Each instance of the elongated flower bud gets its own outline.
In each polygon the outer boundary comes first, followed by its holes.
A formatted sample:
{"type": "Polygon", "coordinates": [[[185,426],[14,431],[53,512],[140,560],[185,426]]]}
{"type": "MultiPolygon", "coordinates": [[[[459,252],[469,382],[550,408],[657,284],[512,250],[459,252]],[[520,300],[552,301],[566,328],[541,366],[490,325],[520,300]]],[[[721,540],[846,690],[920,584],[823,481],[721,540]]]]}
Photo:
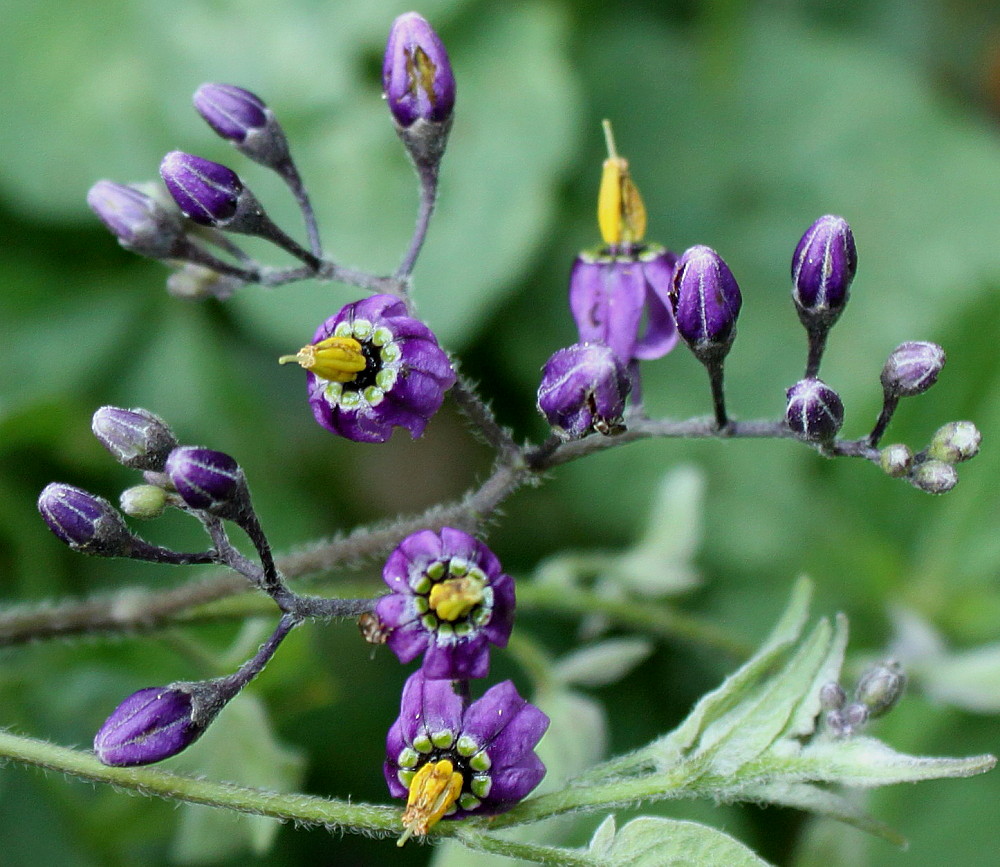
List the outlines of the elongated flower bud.
{"type": "Polygon", "coordinates": [[[835,437],[843,424],[844,410],[842,402],[838,394],[819,379],[810,378],[799,381],[786,391],[787,402],[785,418],[787,424],[794,433],[807,441],[820,443],[828,441],[835,437]]]}
{"type": "Polygon", "coordinates": [[[177,254],[184,235],[183,225],[179,215],[166,209],[150,196],[134,188],[108,180],[100,180],[91,187],[87,195],[88,206],[117,238],[122,247],[138,254],[156,259],[166,258],[177,254]]]}
{"type": "Polygon", "coordinates": [[[54,535],[74,550],[100,556],[127,556],[132,546],[133,537],[120,513],[106,500],[74,486],[60,483],[50,483],[40,494],[37,505],[40,513],[54,535]]]}
{"type": "Polygon", "coordinates": [[[802,322],[808,328],[819,326],[829,328],[841,314],[848,300],[850,285],[855,275],[857,266],[857,253],[851,228],[842,217],[828,215],[817,219],[801,238],[793,256],[791,269],[793,284],[792,296],[802,322]]]}
{"type": "Polygon", "coordinates": [[[228,140],[242,153],[259,163],[272,168],[286,165],[290,158],[287,139],[281,127],[268,107],[256,94],[234,85],[207,83],[199,87],[192,99],[197,111],[219,136],[228,140]]]}
{"type": "Polygon", "coordinates": [[[701,360],[724,357],[728,353],[735,335],[735,329],[742,302],[740,290],[732,273],[722,258],[712,249],[706,246],[695,246],[685,251],[678,262],[671,295],[676,326],[682,338],[701,360]]]}
{"type": "Polygon", "coordinates": [[[159,417],[145,409],[124,409],[106,405],[96,411],[92,419],[92,429],[95,436],[116,460],[123,465],[133,469],[162,471],[170,451],[178,445],[176,438],[167,424],[159,417]]]}
{"type": "Polygon", "coordinates": [[[173,151],[164,157],[160,169],[160,174],[170,193],[185,216],[197,223],[208,226],[219,226],[235,216],[245,187],[234,171],[218,163],[179,151],[173,151]]]}
{"type": "Polygon", "coordinates": [[[195,724],[192,718],[192,696],[187,692],[167,687],[150,687],[138,691],[124,700],[107,719],[95,736],[94,749],[100,762],[110,766],[137,766],[157,762],[177,754],[196,740],[206,728],[195,724]]]}
{"type": "Polygon", "coordinates": [[[249,495],[243,472],[236,460],[225,453],[201,447],[183,446],[173,450],[167,460],[165,469],[178,493],[189,507],[205,511],[224,517],[232,517],[242,514],[249,505],[249,495]]]}

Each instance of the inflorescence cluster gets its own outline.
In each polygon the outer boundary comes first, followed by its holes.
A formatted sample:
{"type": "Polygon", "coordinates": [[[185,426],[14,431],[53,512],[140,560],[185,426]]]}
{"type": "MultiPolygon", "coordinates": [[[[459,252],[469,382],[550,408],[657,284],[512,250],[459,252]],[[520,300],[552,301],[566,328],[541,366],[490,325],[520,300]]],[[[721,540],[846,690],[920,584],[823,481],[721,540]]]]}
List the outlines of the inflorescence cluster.
{"type": "MultiPolygon", "coordinates": [[[[307,370],[307,401],[319,425],[350,441],[381,444],[400,426],[418,438],[449,392],[498,453],[498,467],[474,516],[481,522],[505,496],[546,469],[599,448],[649,436],[790,437],[808,443],[825,455],[863,457],[927,492],[942,493],[956,484],[955,464],[976,455],[980,434],[970,422],[952,422],[939,430],[928,447],[915,454],[905,445],[878,446],[900,398],[920,394],[934,383],[945,360],[935,344],[907,341],[892,352],[882,371],[883,409],[871,433],[858,440],[839,440],[844,410],[839,396],[817,376],[829,331],[844,310],[858,261],[852,231],[843,218],[824,215],[805,232],[792,257],[792,300],[809,337],[805,377],[788,389],[785,418],[770,423],[731,420],[725,405],[723,364],[735,337],[742,296],[736,280],[722,257],[708,246],[694,246],[680,255],[645,241],[646,209],[606,123],[608,150],[599,190],[598,221],[604,246],[577,256],[570,275],[569,304],[580,342],[557,351],[544,366],[536,403],[552,432],[541,445],[518,447],[456,370],[429,327],[416,316],[408,286],[436,201],[438,173],[453,119],[456,84],[444,45],[423,18],[410,12],[393,23],[384,57],[383,87],[394,124],[420,178],[420,209],[412,241],[394,276],[379,276],[343,267],[324,253],[311,203],[277,118],[258,96],[233,85],[205,84],[194,95],[194,106],[211,127],[244,155],[282,177],[301,208],[308,240],[304,247],[274,223],[242,179],[227,166],[175,150],[160,165],[164,188],[98,181],[87,202],[125,248],[172,265],[167,287],[176,296],[224,300],[247,284],[276,286],[307,278],[344,282],[368,293],[319,324],[310,344],[278,360],[307,370]],[[678,422],[649,419],[643,411],[639,362],[661,358],[682,339],[708,371],[715,417],[678,422]],[[302,264],[286,269],[266,267],[240,248],[231,234],[259,236],[290,253],[302,264]]],[[[121,512],[104,499],[66,484],[50,484],[40,495],[38,508],[53,533],[75,551],[173,564],[221,564],[273,599],[282,615],[272,635],[254,656],[230,676],[143,689],[122,701],[95,736],[95,752],[106,765],[141,765],[173,756],[196,740],[231,699],[262,670],[288,634],[303,621],[357,616],[368,641],[387,644],[403,664],[422,659],[404,686],[399,717],[388,731],[384,772],[391,795],[406,799],[403,838],[426,835],[439,819],[501,812],[529,794],[546,772],[535,751],[549,720],[506,680],[473,701],[470,683],[488,675],[490,646],[505,647],[514,623],[515,583],[486,544],[460,528],[439,525],[404,534],[384,564],[383,577],[390,592],[376,599],[331,599],[297,594],[277,569],[239,464],[227,453],[180,444],[166,423],[148,410],[103,407],[94,414],[93,432],[118,462],[143,474],[143,482],[122,493],[121,512]],[[178,552],[151,544],[132,532],[121,515],[153,519],[171,506],[200,520],[212,544],[205,552],[178,552]],[[226,521],[244,530],[256,549],[259,563],[246,558],[229,542],[226,521]]],[[[858,686],[858,700],[845,708],[844,691],[832,684],[822,696],[831,730],[844,735],[889,706],[901,687],[890,672],[878,682],[858,686]]]]}

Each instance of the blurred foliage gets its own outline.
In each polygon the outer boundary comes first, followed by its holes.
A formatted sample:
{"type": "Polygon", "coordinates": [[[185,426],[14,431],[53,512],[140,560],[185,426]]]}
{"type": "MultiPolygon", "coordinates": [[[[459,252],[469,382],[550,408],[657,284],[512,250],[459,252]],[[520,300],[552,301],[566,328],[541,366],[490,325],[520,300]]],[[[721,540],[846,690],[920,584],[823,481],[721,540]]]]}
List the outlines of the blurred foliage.
{"type": "MultiPolygon", "coordinates": [[[[726,257],[745,293],[739,338],[727,364],[731,410],[740,417],[776,416],[804,361],[805,341],[789,300],[788,262],[800,233],[821,213],[844,214],[856,233],[861,265],[850,305],[833,334],[823,376],[845,398],[848,436],[865,433],[879,410],[878,372],[887,353],[905,338],[939,341],[950,357],[937,388],[902,405],[888,437],[920,449],[940,423],[968,417],[983,429],[985,449],[946,498],[930,498],[856,461],[826,461],[790,442],[643,442],[560,468],[546,484],[511,499],[490,540],[510,572],[525,573],[557,551],[620,550],[639,536],[665,470],[682,462],[701,468],[707,478],[697,587],[683,604],[748,641],[760,638],[799,572],[815,578],[819,610],[850,615],[853,653],[875,655],[893,640],[889,606],[901,606],[933,625],[954,655],[1000,641],[1000,513],[991,507],[1000,407],[993,323],[1000,321],[1000,134],[1000,5],[969,0],[816,0],[647,2],[427,0],[420,7],[448,44],[459,81],[459,106],[436,218],[415,277],[420,309],[518,436],[541,436],[533,398],[541,363],[574,336],[564,285],[573,255],[598,240],[593,208],[602,150],[599,121],[609,116],[650,212],[650,237],[675,249],[706,242],[726,257]]],[[[89,416],[99,404],[143,405],[168,418],[183,439],[232,452],[246,469],[264,525],[277,549],[456,496],[487,470],[488,454],[467,436],[450,403],[418,444],[399,437],[381,448],[336,441],[312,422],[297,372],[273,364],[351,296],[343,287],[247,288],[233,304],[183,304],[165,296],[163,268],[123,253],[84,208],[85,190],[101,176],[129,182],[154,176],[162,153],[178,147],[234,165],[290,229],[299,218],[279,185],[216,141],[187,104],[202,80],[233,82],[260,92],[283,121],[315,199],[328,249],[347,264],[392,269],[411,230],[417,189],[378,95],[383,37],[404,2],[99,0],[70,7],[52,0],[13,0],[0,31],[0,209],[3,341],[0,386],[0,563],[3,604],[132,586],[173,586],[195,572],[85,559],[60,548],[34,512],[38,490],[55,478],[113,498],[131,479],[89,435],[89,416]]],[[[371,661],[351,626],[301,629],[246,699],[266,705],[269,724],[252,707],[241,711],[246,726],[264,726],[292,781],[295,753],[305,755],[304,790],[383,802],[382,734],[395,715],[404,672],[385,651],[371,661]]],[[[867,805],[911,840],[910,851],[787,811],[670,803],[645,812],[713,823],[776,864],[924,865],[978,862],[997,846],[993,806],[1000,797],[1000,776],[881,790],[867,805]]],[[[196,853],[175,835],[190,819],[171,807],[10,766],[0,772],[0,849],[5,866],[192,863],[196,853]]],[[[38,645],[2,651],[0,725],[68,744],[84,744],[119,698],[139,687],[202,675],[184,643],[160,636],[38,645]]],[[[608,738],[617,752],[668,730],[733,662],[705,649],[663,643],[619,684],[581,688],[610,708],[608,738]]],[[[918,682],[877,733],[898,750],[954,756],[998,750],[995,718],[948,705],[941,681],[923,697],[918,682]]],[[[383,863],[389,844],[284,826],[266,854],[217,854],[219,864],[383,863]]],[[[680,417],[709,411],[705,373],[682,348],[643,370],[649,412],[680,417]]],[[[559,657],[575,642],[576,621],[529,615],[519,626],[559,657]]],[[[240,631],[226,624],[186,631],[221,666],[240,631]]],[[[158,542],[197,545],[196,530],[178,518],[149,528],[158,542]]],[[[428,851],[414,845],[390,854],[399,865],[426,863],[428,851]]],[[[513,657],[498,656],[493,674],[527,680],[513,657]]],[[[568,844],[585,845],[596,818],[568,844]]]]}

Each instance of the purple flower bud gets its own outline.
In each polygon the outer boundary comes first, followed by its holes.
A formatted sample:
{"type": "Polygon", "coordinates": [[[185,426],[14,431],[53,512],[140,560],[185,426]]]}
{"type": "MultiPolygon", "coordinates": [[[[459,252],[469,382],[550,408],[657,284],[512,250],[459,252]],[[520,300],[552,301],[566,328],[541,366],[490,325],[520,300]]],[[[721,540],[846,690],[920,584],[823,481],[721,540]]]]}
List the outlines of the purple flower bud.
{"type": "Polygon", "coordinates": [[[657,245],[649,245],[634,255],[613,255],[605,251],[581,254],[574,262],[569,283],[569,303],[582,343],[602,343],[614,350],[622,364],[626,365],[634,359],[652,360],[663,356],[675,346],[678,338],[669,298],[677,260],[676,255],[657,245]],[[640,330],[645,316],[645,333],[640,337],[640,330]]]}
{"type": "Polygon", "coordinates": [[[332,432],[358,442],[380,443],[389,440],[394,427],[405,427],[414,439],[420,436],[429,420],[441,406],[445,392],[455,383],[456,375],[447,356],[428,327],[407,314],[406,304],[394,295],[373,295],[346,306],[320,326],[309,344],[294,355],[281,356],[280,363],[296,362],[307,370],[308,399],[317,422],[332,432]]]}
{"type": "Polygon", "coordinates": [[[558,351],[546,362],[538,392],[537,406],[557,435],[566,440],[581,438],[594,431],[607,435],[618,433],[625,429],[622,419],[625,401],[632,387],[626,371],[611,348],[601,343],[578,343],[558,351]]]}
{"type": "Polygon", "coordinates": [[[91,187],[87,195],[88,206],[118,239],[121,246],[135,253],[157,259],[175,255],[184,233],[180,216],[166,209],[150,196],[132,187],[101,179],[91,187]]]}
{"type": "Polygon", "coordinates": [[[261,164],[273,168],[287,164],[290,158],[287,140],[283,131],[270,110],[258,96],[251,92],[232,85],[208,83],[198,88],[193,98],[195,108],[218,135],[233,142],[238,150],[261,164]]]}
{"type": "Polygon", "coordinates": [[[946,359],[943,349],[935,343],[918,341],[909,341],[901,344],[889,355],[881,374],[881,382],[886,394],[895,397],[916,396],[928,390],[936,381],[946,359]]]}
{"type": "Polygon", "coordinates": [[[913,454],[911,449],[904,444],[897,443],[885,447],[880,451],[879,462],[880,466],[887,475],[896,478],[900,478],[909,474],[913,463],[913,454]]]}
{"type": "Polygon", "coordinates": [[[169,426],[160,418],[147,410],[139,408],[128,410],[106,405],[96,411],[92,419],[92,429],[95,436],[119,463],[133,469],[162,471],[168,455],[178,444],[169,426]]]}
{"type": "Polygon", "coordinates": [[[238,514],[246,507],[249,497],[243,472],[236,460],[227,454],[202,447],[183,446],[173,450],[167,459],[165,469],[179,495],[190,508],[203,510],[226,517],[238,514]]]}
{"type": "Polygon", "coordinates": [[[460,819],[470,815],[483,816],[505,812],[526,796],[543,779],[546,769],[534,750],[549,725],[549,718],[542,711],[519,696],[511,680],[492,686],[481,698],[467,705],[447,680],[428,680],[420,669],[408,679],[403,690],[400,713],[387,735],[384,774],[391,796],[408,799],[403,818],[405,836],[424,835],[441,819],[460,819]]]}
{"type": "Polygon", "coordinates": [[[196,740],[206,728],[195,724],[192,718],[192,696],[185,691],[166,687],[152,687],[140,690],[124,700],[107,719],[95,736],[94,749],[100,762],[110,766],[136,766],[157,762],[177,754],[196,740]]]}
{"type": "Polygon", "coordinates": [[[842,401],[834,390],[818,379],[810,378],[801,380],[786,391],[787,402],[785,419],[788,426],[797,436],[810,442],[822,443],[831,440],[837,433],[843,424],[844,412],[842,401]]]}
{"type": "Polygon", "coordinates": [[[180,151],[173,151],[165,156],[160,167],[160,174],[170,193],[185,216],[197,223],[208,226],[215,226],[228,220],[236,215],[244,187],[238,176],[230,169],[220,164],[180,151]]]}
{"type": "Polygon", "coordinates": [[[59,483],[51,483],[44,488],[38,499],[37,505],[40,513],[51,531],[72,549],[99,556],[126,556],[129,552],[133,538],[120,513],[106,500],[75,487],[59,483]]]}
{"type": "Polygon", "coordinates": [[[900,665],[894,660],[871,667],[864,673],[857,684],[855,699],[867,708],[869,718],[875,718],[883,715],[893,708],[902,695],[906,682],[906,677],[900,665]]]}
{"type": "Polygon", "coordinates": [[[911,472],[910,479],[911,484],[927,493],[936,494],[948,493],[957,483],[958,479],[957,471],[953,465],[939,460],[926,460],[916,465],[911,472]]]}
{"type": "Polygon", "coordinates": [[[384,57],[382,74],[384,94],[391,112],[401,127],[409,127],[419,120],[442,124],[451,118],[455,102],[456,84],[451,65],[445,48],[439,37],[424,18],[414,11],[398,16],[391,27],[384,57]]]}
{"type": "Polygon", "coordinates": [[[502,571],[499,560],[486,545],[460,530],[445,527],[438,533],[424,529],[405,538],[386,560],[382,578],[393,592],[377,600],[375,612],[389,647],[404,664],[425,653],[422,668],[425,677],[432,679],[467,679],[487,676],[489,664],[489,645],[506,646],[513,626],[515,599],[514,580],[502,571]]]}
{"type": "Polygon", "coordinates": [[[723,259],[712,249],[706,246],[695,246],[685,251],[678,262],[671,297],[676,324],[681,336],[700,360],[723,357],[727,354],[735,336],[735,328],[742,302],[741,294],[737,282],[723,259]]]}
{"type": "Polygon", "coordinates": [[[853,234],[847,222],[842,217],[827,215],[816,220],[799,241],[792,259],[791,271],[793,283],[792,295],[801,320],[808,327],[817,325],[828,328],[836,321],[848,301],[850,285],[856,273],[857,255],[853,234]]]}
{"type": "Polygon", "coordinates": [[[250,91],[231,85],[207,83],[199,87],[192,99],[197,111],[219,136],[242,144],[251,132],[264,128],[267,124],[267,107],[261,99],[250,91]]]}
{"type": "Polygon", "coordinates": [[[933,437],[927,453],[930,458],[946,462],[951,464],[966,461],[978,454],[981,441],[981,433],[973,423],[968,421],[957,421],[946,424],[937,430],[933,437]]]}

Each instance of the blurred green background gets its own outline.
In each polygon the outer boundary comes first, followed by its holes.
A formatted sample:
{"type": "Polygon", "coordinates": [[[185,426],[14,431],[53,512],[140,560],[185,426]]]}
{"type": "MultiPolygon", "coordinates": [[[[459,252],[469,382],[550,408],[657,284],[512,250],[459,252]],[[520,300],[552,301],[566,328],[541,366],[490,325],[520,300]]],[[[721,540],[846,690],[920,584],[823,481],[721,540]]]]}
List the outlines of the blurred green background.
{"type": "MultiPolygon", "coordinates": [[[[953,756],[1000,750],[1000,518],[995,507],[1000,240],[1000,5],[976,0],[535,2],[427,0],[419,8],[447,42],[458,80],[458,105],[439,206],[414,284],[421,312],[520,438],[543,435],[533,400],[541,363],[575,336],[565,301],[568,269],[576,250],[598,243],[594,205],[603,149],[599,120],[610,117],[651,215],[649,237],[679,251],[698,242],[716,247],[739,279],[745,300],[738,339],[727,366],[731,411],[739,417],[777,416],[805,360],[805,340],[789,299],[789,259],[801,232],[823,212],[845,215],[855,231],[860,263],[849,308],[832,336],[822,375],[845,399],[847,436],[865,434],[880,408],[878,374],[887,352],[906,338],[941,342],[950,360],[933,391],[903,404],[887,438],[921,448],[941,423],[968,417],[983,429],[985,449],[949,496],[933,499],[857,461],[826,461],[790,442],[643,442],[558,469],[544,486],[514,496],[489,538],[508,570],[521,577],[558,550],[623,549],[638,536],[663,473],[684,462],[706,476],[702,542],[695,559],[702,583],[679,604],[749,643],[766,633],[798,573],[815,578],[820,612],[850,615],[853,659],[876,656],[893,642],[892,609],[937,632],[941,647],[902,705],[873,731],[900,750],[953,756]]],[[[35,513],[37,491],[55,478],[112,498],[135,477],[109,460],[88,429],[98,405],[145,406],[169,420],[182,439],[234,453],[247,472],[263,523],[278,550],[460,495],[489,469],[489,454],[467,434],[450,401],[417,444],[400,435],[381,448],[338,441],[311,421],[300,373],[273,362],[306,342],[318,322],[355,297],[347,287],[245,288],[232,303],[184,304],[165,295],[163,267],[123,252],[83,204],[87,187],[102,176],[125,182],[152,178],[165,151],[184,149],[236,167],[284,226],[299,231],[298,215],[281,186],[215,138],[190,107],[190,95],[204,80],[236,83],[261,94],[281,118],[315,201],[328,251],[344,263],[383,272],[395,267],[413,224],[416,186],[380,98],[380,56],[390,21],[410,4],[385,0],[101,0],[69,6],[57,0],[12,0],[0,29],[0,231],[5,242],[0,264],[0,604],[7,607],[136,586],[174,587],[196,572],[74,556],[53,539],[35,513]]],[[[385,650],[371,656],[351,625],[303,627],[200,745],[166,765],[215,777],[383,802],[382,745],[406,673],[385,650]]],[[[285,827],[274,836],[259,822],[224,824],[207,808],[179,808],[9,765],[0,770],[0,860],[5,865],[426,863],[430,850],[285,827]]],[[[231,670],[261,638],[271,620],[245,627],[229,622],[134,637],[29,644],[0,653],[0,726],[84,748],[107,713],[132,689],[231,670]]],[[[1000,775],[878,791],[868,806],[912,841],[907,853],[853,830],[780,809],[666,803],[645,812],[699,818],[736,835],[776,864],[926,865],[995,863],[1000,775]]],[[[621,683],[588,691],[609,708],[609,749],[626,750],[667,729],[736,662],[708,648],[666,641],[621,683]]],[[[706,375],[683,348],[643,369],[648,411],[680,418],[709,411],[706,375]]],[[[518,627],[556,655],[577,641],[577,620],[526,611],[518,627]]],[[[164,545],[198,546],[198,531],[176,515],[143,529],[164,545]]],[[[531,685],[511,654],[496,654],[493,675],[531,685]]],[[[338,580],[377,592],[377,566],[338,580]]],[[[562,842],[580,846],[597,819],[572,827],[562,842]]]]}

